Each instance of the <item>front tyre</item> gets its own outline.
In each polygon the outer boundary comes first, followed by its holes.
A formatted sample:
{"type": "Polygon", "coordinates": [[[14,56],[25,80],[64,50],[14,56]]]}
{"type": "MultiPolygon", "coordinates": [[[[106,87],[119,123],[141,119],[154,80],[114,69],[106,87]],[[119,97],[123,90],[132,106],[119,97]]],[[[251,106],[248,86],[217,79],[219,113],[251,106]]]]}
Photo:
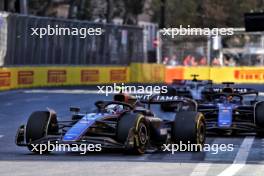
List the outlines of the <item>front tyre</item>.
{"type": "Polygon", "coordinates": [[[117,133],[117,140],[120,142],[125,144],[127,152],[133,154],[144,154],[149,140],[149,129],[145,119],[143,115],[139,114],[125,114],[125,115],[121,117],[120,121],[118,122],[117,133]]]}
{"type": "MultiPolygon", "coordinates": [[[[40,149],[38,146],[37,150],[33,149],[33,145],[30,145],[35,141],[45,136],[46,130],[48,128],[49,112],[47,111],[34,111],[30,116],[27,122],[26,129],[25,139],[26,139],[27,146],[30,151],[35,153],[39,153],[40,149]]],[[[43,153],[48,153],[47,149],[46,151],[43,151],[43,153]]]]}

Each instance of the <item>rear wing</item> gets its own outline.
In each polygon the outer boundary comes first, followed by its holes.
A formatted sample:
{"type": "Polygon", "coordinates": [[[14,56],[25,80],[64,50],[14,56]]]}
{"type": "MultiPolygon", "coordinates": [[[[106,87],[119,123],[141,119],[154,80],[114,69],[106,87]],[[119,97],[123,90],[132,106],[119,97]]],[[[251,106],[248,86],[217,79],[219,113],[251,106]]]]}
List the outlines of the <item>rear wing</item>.
{"type": "MultiPolygon", "coordinates": [[[[235,93],[241,95],[249,95],[253,94],[257,96],[258,96],[259,92],[257,90],[250,88],[231,88],[233,89],[233,93],[235,93]]],[[[224,88],[217,87],[213,87],[212,89],[214,93],[222,93],[224,88]]]]}
{"type": "Polygon", "coordinates": [[[222,85],[223,83],[226,87],[230,87],[230,85],[234,85],[236,83],[232,82],[222,82],[222,85]]]}
{"type": "Polygon", "coordinates": [[[141,103],[149,105],[148,106],[149,109],[150,107],[150,105],[153,104],[173,103],[174,104],[188,105],[192,107],[193,107],[194,110],[197,110],[198,105],[196,101],[190,98],[185,97],[181,96],[174,96],[162,95],[155,94],[151,95],[136,95],[136,96],[141,103]]]}
{"type": "Polygon", "coordinates": [[[196,79],[200,76],[197,74],[191,74],[190,77],[191,75],[192,79],[173,79],[172,82],[173,85],[179,85],[179,86],[188,84],[189,83],[196,83],[194,82],[200,83],[206,85],[206,84],[209,85],[213,85],[213,81],[209,79],[207,80],[202,80],[196,79]]]}

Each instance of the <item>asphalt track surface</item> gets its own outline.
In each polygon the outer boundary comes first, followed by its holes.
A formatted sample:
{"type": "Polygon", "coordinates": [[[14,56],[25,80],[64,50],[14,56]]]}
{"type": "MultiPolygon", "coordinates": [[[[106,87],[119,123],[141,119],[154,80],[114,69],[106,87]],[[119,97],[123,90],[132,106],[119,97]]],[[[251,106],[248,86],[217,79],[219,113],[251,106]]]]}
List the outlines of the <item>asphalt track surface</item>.
{"type": "MultiPolygon", "coordinates": [[[[20,124],[26,123],[28,117],[32,111],[39,110],[43,110],[47,107],[53,108],[57,112],[59,119],[65,120],[70,118],[69,106],[77,106],[85,110],[89,111],[96,100],[111,99],[111,96],[106,97],[102,95],[95,94],[86,90],[71,90],[70,88],[66,90],[49,89],[27,90],[20,90],[0,92],[0,175],[23,175],[27,176],[46,175],[82,175],[105,176],[109,175],[120,176],[156,175],[165,176],[177,175],[202,176],[206,175],[211,176],[264,176],[264,139],[256,137],[252,134],[233,136],[212,136],[208,137],[206,143],[211,144],[234,144],[234,151],[219,152],[213,155],[214,152],[177,152],[173,154],[169,152],[150,152],[141,156],[133,156],[124,154],[119,152],[89,153],[84,155],[74,152],[57,152],[47,155],[38,155],[30,153],[26,148],[16,146],[14,142],[16,131],[20,124]]],[[[259,98],[264,100],[264,96],[259,98]]]]}

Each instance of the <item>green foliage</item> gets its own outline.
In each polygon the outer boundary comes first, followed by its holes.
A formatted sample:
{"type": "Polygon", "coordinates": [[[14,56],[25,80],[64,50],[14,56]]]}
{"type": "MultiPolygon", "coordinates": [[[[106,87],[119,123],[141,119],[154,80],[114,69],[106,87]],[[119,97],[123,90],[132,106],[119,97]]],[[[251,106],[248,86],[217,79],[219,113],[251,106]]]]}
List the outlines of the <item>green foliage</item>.
{"type": "Polygon", "coordinates": [[[91,20],[92,18],[92,8],[91,1],[87,0],[84,0],[86,1],[82,1],[84,2],[78,6],[80,6],[78,11],[77,12],[76,17],[78,18],[76,19],[85,20],[91,20]]]}
{"type": "MultiPolygon", "coordinates": [[[[252,10],[258,11],[264,9],[264,4],[263,0],[166,0],[165,20],[165,25],[168,27],[172,26],[176,27],[180,25],[186,26],[191,24],[191,27],[239,27],[244,26],[243,21],[243,14],[252,10]]],[[[161,14],[160,5],[161,7],[161,0],[152,0],[151,7],[147,10],[152,11],[152,22],[159,22],[161,14]]]]}
{"type": "Polygon", "coordinates": [[[153,22],[160,23],[161,17],[161,7],[162,1],[165,1],[165,27],[178,27],[179,25],[195,27],[239,27],[244,26],[243,14],[252,10],[258,11],[264,9],[264,0],[60,0],[62,1],[49,0],[28,0],[29,7],[29,11],[31,14],[43,16],[51,16],[54,14],[50,14],[49,9],[55,6],[60,2],[60,4],[69,4],[70,7],[77,6],[78,8],[77,14],[73,15],[75,18],[88,20],[92,20],[98,18],[98,11],[101,19],[102,17],[111,21],[115,17],[123,18],[124,24],[136,24],[138,21],[138,15],[144,13],[150,15],[153,22]],[[147,9],[144,8],[147,3],[147,9]]]}
{"type": "Polygon", "coordinates": [[[145,2],[145,0],[132,0],[134,1],[128,0],[123,0],[124,7],[124,11],[123,20],[124,24],[137,24],[138,19],[137,18],[139,14],[143,13],[144,6],[145,2]]]}

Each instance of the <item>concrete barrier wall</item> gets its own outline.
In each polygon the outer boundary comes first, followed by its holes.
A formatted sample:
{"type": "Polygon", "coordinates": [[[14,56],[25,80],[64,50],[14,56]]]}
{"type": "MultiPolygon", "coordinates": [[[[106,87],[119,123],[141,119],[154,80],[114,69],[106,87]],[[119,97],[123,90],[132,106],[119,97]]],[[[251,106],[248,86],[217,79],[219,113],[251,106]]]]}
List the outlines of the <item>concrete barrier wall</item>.
{"type": "Polygon", "coordinates": [[[193,74],[197,74],[199,75],[199,79],[206,80],[210,79],[211,80],[215,83],[219,83],[228,81],[229,82],[242,83],[246,83],[263,84],[264,82],[264,67],[166,67],[165,82],[169,83],[174,79],[191,79],[191,75],[193,74]]]}
{"type": "Polygon", "coordinates": [[[136,63],[132,63],[130,66],[130,82],[135,83],[163,83],[165,78],[165,69],[164,65],[160,64],[148,64],[136,63]]]}
{"type": "Polygon", "coordinates": [[[225,81],[229,81],[237,83],[255,83],[264,84],[264,67],[171,67],[158,64],[146,64],[134,63],[129,66],[114,66],[108,67],[104,66],[90,67],[77,67],[73,66],[57,67],[7,67],[0,68],[0,90],[4,90],[20,88],[24,88],[48,86],[82,85],[92,85],[112,83],[170,83],[174,79],[191,79],[191,74],[199,74],[199,79],[206,80],[210,79],[217,84],[225,81]]]}
{"type": "Polygon", "coordinates": [[[115,66],[117,67],[16,67],[0,68],[0,90],[4,90],[18,88],[36,87],[47,86],[54,86],[77,85],[89,85],[102,84],[114,82],[119,83],[128,83],[130,79],[129,74],[129,67],[121,67],[115,66]]]}

